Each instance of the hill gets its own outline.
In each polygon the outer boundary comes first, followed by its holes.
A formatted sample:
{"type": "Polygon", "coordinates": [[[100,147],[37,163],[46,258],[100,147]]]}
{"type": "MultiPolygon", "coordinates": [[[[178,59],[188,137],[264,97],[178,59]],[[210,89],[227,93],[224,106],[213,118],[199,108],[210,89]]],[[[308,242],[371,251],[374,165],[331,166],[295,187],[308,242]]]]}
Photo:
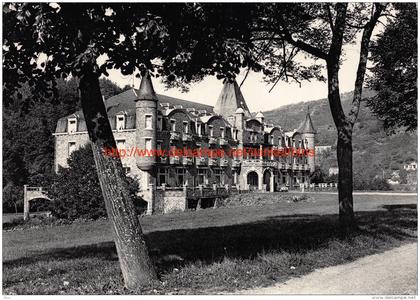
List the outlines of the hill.
{"type": "MultiPolygon", "coordinates": [[[[383,129],[382,122],[375,117],[367,106],[362,102],[357,123],[355,124],[353,136],[354,161],[355,171],[359,168],[369,169],[374,174],[382,176],[384,172],[400,169],[404,163],[413,160],[417,160],[417,133],[407,133],[403,132],[392,135],[387,135],[383,129]]],[[[304,102],[283,106],[276,109],[264,112],[265,117],[267,122],[276,124],[287,130],[292,130],[299,127],[300,123],[304,120],[305,115],[309,109],[313,123],[318,133],[316,136],[317,141],[316,145],[331,145],[335,149],[337,133],[330,111],[328,100],[325,98],[319,100],[304,102]]],[[[350,109],[352,92],[342,94],[342,104],[346,114],[350,109]]],[[[335,157],[335,150],[331,154],[330,161],[332,166],[336,166],[335,157]]],[[[369,97],[374,94],[368,90],[363,92],[365,97],[369,97]]]]}

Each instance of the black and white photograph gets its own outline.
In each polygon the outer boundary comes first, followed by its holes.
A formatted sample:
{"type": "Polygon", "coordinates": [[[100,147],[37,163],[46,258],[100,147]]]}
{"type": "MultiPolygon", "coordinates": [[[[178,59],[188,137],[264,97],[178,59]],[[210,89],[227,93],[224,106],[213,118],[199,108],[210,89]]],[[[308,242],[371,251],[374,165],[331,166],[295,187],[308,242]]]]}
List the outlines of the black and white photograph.
{"type": "Polygon", "coordinates": [[[111,295],[115,298],[130,295],[251,295],[256,298],[265,295],[302,298],[324,296],[378,299],[415,299],[418,294],[417,204],[418,174],[417,96],[418,2],[30,2],[3,2],[2,29],[2,295],[6,299],[30,295],[111,295]]]}

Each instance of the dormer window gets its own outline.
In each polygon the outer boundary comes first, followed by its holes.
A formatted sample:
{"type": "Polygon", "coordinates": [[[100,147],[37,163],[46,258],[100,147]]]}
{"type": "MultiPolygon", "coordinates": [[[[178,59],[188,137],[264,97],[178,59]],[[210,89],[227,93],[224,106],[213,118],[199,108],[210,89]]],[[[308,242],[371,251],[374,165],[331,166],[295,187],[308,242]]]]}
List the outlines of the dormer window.
{"type": "Polygon", "coordinates": [[[183,131],[184,133],[188,133],[189,132],[189,128],[188,123],[189,122],[185,121],[183,123],[183,131]]]}
{"type": "Polygon", "coordinates": [[[225,132],[224,127],[220,127],[221,137],[221,138],[225,138],[225,132]]]}
{"type": "Polygon", "coordinates": [[[174,132],[176,131],[176,120],[172,119],[170,121],[171,127],[171,131],[174,132]]]}
{"type": "Polygon", "coordinates": [[[68,118],[68,133],[73,133],[77,132],[77,118],[73,117],[74,118],[68,118]]]}
{"type": "Polygon", "coordinates": [[[213,130],[213,126],[209,126],[209,133],[210,137],[213,137],[214,131],[213,130]]]}
{"type": "Polygon", "coordinates": [[[119,132],[119,130],[124,130],[125,128],[125,115],[123,114],[119,114],[117,115],[116,116],[116,128],[119,132]]]}
{"type": "Polygon", "coordinates": [[[158,117],[157,130],[160,131],[161,131],[163,126],[162,121],[162,117],[158,117]]]}
{"type": "Polygon", "coordinates": [[[152,115],[146,115],[145,118],[145,129],[153,129],[153,122],[152,115]]]}

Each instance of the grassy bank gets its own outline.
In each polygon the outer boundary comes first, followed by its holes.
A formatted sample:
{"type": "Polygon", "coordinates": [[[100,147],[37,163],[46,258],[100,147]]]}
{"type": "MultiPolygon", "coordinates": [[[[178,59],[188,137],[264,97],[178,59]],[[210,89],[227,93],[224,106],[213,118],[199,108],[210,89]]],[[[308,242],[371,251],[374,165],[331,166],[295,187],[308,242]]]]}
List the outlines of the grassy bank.
{"type": "MultiPolygon", "coordinates": [[[[317,268],[348,262],[359,257],[375,253],[416,240],[417,216],[415,198],[392,199],[375,199],[366,204],[367,200],[357,200],[356,205],[365,209],[356,214],[360,227],[359,231],[347,239],[340,239],[337,230],[337,217],[332,211],[336,201],[319,200],[315,203],[281,203],[256,207],[238,207],[202,210],[202,211],[141,218],[160,276],[160,282],[135,292],[151,294],[171,293],[180,294],[211,293],[267,285],[309,272],[317,268]]],[[[124,294],[129,292],[124,289],[109,225],[106,221],[70,225],[3,232],[3,294],[124,294]]]]}

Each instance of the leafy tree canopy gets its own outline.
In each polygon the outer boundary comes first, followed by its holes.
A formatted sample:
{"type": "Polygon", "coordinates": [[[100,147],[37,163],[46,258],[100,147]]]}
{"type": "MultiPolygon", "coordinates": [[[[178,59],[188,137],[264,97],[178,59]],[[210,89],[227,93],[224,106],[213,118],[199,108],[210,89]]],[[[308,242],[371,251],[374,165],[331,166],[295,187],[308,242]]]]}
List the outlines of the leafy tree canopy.
{"type": "Polygon", "coordinates": [[[377,95],[369,99],[368,105],[372,110],[384,123],[384,127],[388,132],[392,133],[401,128],[408,131],[414,131],[417,127],[417,38],[418,34],[417,29],[417,8],[415,3],[401,3],[396,5],[397,12],[395,17],[387,26],[372,48],[372,58],[374,65],[371,70],[373,74],[369,81],[369,86],[377,91],[377,95]]]}

